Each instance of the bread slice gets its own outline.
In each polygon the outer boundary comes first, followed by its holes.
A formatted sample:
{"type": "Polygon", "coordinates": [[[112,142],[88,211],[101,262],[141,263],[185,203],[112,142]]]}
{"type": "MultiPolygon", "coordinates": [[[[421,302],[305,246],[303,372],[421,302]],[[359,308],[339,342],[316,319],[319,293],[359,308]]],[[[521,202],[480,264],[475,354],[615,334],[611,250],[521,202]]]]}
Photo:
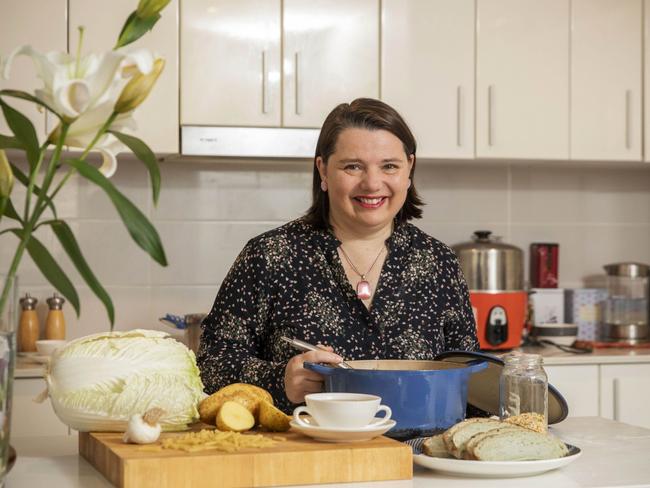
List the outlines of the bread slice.
{"type": "Polygon", "coordinates": [[[497,420],[487,419],[476,419],[473,422],[471,418],[470,421],[463,422],[461,426],[449,435],[445,440],[445,444],[449,453],[458,459],[462,458],[465,445],[470,438],[476,434],[511,425],[497,420]]]}
{"type": "Polygon", "coordinates": [[[468,425],[478,422],[482,422],[487,419],[481,418],[470,418],[455,424],[444,432],[442,435],[443,437],[443,441],[448,451],[450,451],[454,447],[451,443],[451,439],[454,434],[459,430],[463,428],[468,425]]]}
{"type": "Polygon", "coordinates": [[[561,440],[549,434],[544,434],[521,428],[521,429],[503,431],[494,435],[487,436],[476,442],[468,452],[472,459],[484,461],[522,461],[552,459],[564,457],[568,454],[568,448],[561,440]]]}
{"type": "Polygon", "coordinates": [[[429,456],[443,458],[450,458],[451,456],[448,452],[445,445],[441,434],[430,437],[425,440],[422,446],[423,453],[429,456]]]}
{"type": "Polygon", "coordinates": [[[462,449],[461,454],[462,459],[472,460],[475,459],[473,455],[473,451],[474,447],[484,439],[491,436],[498,435],[504,432],[512,430],[520,430],[523,428],[515,425],[511,425],[509,426],[504,426],[494,429],[478,433],[472,436],[465,444],[462,449]]]}

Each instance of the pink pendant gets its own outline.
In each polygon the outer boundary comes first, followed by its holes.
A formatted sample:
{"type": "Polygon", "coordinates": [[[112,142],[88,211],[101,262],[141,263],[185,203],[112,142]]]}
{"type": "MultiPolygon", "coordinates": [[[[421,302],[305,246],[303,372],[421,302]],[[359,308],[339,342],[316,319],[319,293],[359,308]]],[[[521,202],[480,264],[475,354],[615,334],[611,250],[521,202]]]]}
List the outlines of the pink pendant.
{"type": "Polygon", "coordinates": [[[362,300],[368,299],[372,296],[371,289],[369,282],[365,280],[360,280],[357,284],[356,290],[358,298],[362,300]]]}

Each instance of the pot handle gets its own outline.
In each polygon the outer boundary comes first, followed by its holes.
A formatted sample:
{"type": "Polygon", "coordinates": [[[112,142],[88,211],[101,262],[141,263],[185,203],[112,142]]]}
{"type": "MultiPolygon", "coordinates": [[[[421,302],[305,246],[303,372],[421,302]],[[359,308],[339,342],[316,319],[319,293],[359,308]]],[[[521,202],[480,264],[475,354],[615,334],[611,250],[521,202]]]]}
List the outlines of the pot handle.
{"type": "Polygon", "coordinates": [[[337,368],[326,366],[316,363],[308,362],[304,362],[303,365],[304,368],[326,376],[332,376],[337,369],[337,368]]]}
{"type": "Polygon", "coordinates": [[[471,374],[481,371],[487,368],[488,366],[488,362],[482,359],[475,359],[477,360],[473,360],[466,363],[470,373],[471,374]]]}

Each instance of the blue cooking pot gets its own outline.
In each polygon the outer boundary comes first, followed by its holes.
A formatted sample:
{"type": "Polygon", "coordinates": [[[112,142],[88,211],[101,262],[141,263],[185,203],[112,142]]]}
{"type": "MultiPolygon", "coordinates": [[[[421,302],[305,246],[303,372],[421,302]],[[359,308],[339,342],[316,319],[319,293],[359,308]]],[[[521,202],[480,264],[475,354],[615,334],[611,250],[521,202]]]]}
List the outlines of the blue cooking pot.
{"type": "Polygon", "coordinates": [[[388,405],[392,411],[392,418],[398,423],[386,435],[394,438],[403,439],[432,435],[442,431],[464,419],[467,402],[468,382],[470,375],[487,368],[487,361],[477,360],[462,364],[439,361],[384,360],[363,360],[361,361],[346,361],[353,369],[343,369],[306,362],[303,367],[325,376],[325,391],[373,394],[382,397],[382,404],[388,405]]]}

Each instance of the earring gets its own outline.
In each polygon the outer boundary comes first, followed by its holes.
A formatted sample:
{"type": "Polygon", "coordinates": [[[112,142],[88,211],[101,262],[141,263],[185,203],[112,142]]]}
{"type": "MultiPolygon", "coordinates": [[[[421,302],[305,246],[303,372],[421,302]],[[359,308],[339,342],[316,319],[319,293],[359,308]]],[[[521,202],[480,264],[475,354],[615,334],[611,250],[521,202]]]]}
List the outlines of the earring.
{"type": "Polygon", "coordinates": [[[326,182],[325,181],[321,181],[320,187],[323,192],[327,192],[328,187],[326,182]]]}

